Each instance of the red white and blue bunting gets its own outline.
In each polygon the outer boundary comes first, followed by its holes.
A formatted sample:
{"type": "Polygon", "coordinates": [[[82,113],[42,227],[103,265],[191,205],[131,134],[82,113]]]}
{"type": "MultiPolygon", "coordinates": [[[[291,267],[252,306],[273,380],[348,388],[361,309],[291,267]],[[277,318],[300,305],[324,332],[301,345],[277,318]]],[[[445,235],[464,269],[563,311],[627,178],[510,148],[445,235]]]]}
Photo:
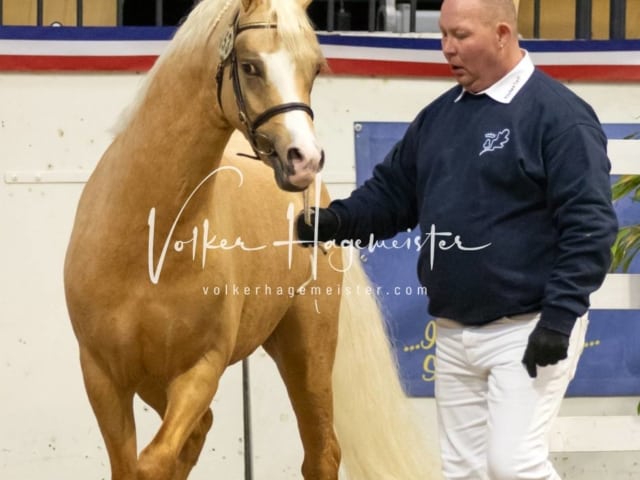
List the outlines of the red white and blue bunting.
{"type": "MultiPolygon", "coordinates": [[[[176,31],[171,27],[1,27],[0,32],[0,71],[148,71],[176,31]]],[[[449,77],[450,73],[440,49],[440,39],[386,34],[339,34],[319,33],[318,37],[332,74],[345,75],[400,77],[449,77]]],[[[535,64],[554,77],[565,80],[612,82],[640,80],[640,40],[594,41],[569,41],[523,40],[520,45],[529,51],[535,64]]]]}

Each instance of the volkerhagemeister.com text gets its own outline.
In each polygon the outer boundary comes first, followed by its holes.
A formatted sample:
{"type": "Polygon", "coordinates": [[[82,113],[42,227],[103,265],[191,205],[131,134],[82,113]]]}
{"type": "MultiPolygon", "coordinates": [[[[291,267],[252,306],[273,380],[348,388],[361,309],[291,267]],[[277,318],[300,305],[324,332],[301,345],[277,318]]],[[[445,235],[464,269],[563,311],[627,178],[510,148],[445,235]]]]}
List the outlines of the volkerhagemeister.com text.
{"type": "Polygon", "coordinates": [[[285,296],[291,298],[295,296],[306,295],[315,296],[348,295],[362,295],[389,296],[412,295],[427,296],[427,289],[423,286],[396,286],[388,288],[384,288],[380,286],[359,285],[353,286],[346,286],[338,284],[334,286],[312,286],[304,287],[261,285],[262,286],[246,286],[231,284],[224,284],[224,285],[202,286],[202,294],[206,296],[249,296],[253,295],[258,296],[285,296]]]}

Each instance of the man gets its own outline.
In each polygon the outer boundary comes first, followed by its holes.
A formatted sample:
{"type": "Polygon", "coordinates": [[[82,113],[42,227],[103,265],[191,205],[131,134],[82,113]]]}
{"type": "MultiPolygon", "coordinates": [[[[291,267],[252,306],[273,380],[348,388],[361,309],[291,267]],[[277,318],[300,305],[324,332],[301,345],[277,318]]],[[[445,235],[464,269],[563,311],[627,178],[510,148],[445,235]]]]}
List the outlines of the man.
{"type": "Polygon", "coordinates": [[[401,140],[375,169],[371,178],[347,199],[335,201],[312,217],[311,227],[299,216],[297,226],[299,239],[313,242],[317,220],[318,240],[357,241],[386,238],[419,224],[424,236],[433,230],[452,233],[447,247],[431,260],[428,247],[419,253],[418,274],[429,295],[429,311],[437,321],[436,397],[444,478],[448,480],[535,480],[560,479],[548,458],[548,433],[576,367],[584,342],[590,294],[601,285],[610,262],[610,249],[618,228],[611,201],[606,139],[593,109],[564,86],[535,69],[527,52],[519,48],[514,0],[444,0],[441,10],[442,49],[458,84],[420,111],[401,140]]]}

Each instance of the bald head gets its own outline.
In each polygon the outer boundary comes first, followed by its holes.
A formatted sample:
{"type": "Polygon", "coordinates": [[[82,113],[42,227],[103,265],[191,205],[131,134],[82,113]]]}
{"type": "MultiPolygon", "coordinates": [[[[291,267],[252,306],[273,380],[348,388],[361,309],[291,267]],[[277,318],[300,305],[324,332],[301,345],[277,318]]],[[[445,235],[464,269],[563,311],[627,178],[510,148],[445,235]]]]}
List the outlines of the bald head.
{"type": "Polygon", "coordinates": [[[495,24],[501,22],[508,24],[514,32],[517,32],[517,0],[501,0],[444,0],[441,10],[450,6],[457,8],[464,8],[472,10],[477,14],[479,19],[489,24],[495,24]]]}
{"type": "Polygon", "coordinates": [[[496,22],[507,22],[515,31],[517,28],[517,10],[513,0],[478,0],[489,17],[496,22]]]}
{"type": "Polygon", "coordinates": [[[440,13],[440,27],[442,34],[443,53],[452,67],[452,72],[463,86],[472,91],[479,91],[489,86],[498,80],[516,65],[522,57],[517,34],[517,14],[514,0],[444,0],[440,13]]]}

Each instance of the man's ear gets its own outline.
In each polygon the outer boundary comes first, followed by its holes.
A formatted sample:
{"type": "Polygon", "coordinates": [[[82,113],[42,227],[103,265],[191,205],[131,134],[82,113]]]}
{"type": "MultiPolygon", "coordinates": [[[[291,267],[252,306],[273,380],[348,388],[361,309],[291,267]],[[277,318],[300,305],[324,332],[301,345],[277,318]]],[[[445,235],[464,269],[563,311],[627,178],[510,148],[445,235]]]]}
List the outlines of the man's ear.
{"type": "Polygon", "coordinates": [[[501,21],[496,27],[496,33],[498,44],[502,47],[507,44],[512,39],[513,33],[511,26],[507,23],[501,21]]]}

